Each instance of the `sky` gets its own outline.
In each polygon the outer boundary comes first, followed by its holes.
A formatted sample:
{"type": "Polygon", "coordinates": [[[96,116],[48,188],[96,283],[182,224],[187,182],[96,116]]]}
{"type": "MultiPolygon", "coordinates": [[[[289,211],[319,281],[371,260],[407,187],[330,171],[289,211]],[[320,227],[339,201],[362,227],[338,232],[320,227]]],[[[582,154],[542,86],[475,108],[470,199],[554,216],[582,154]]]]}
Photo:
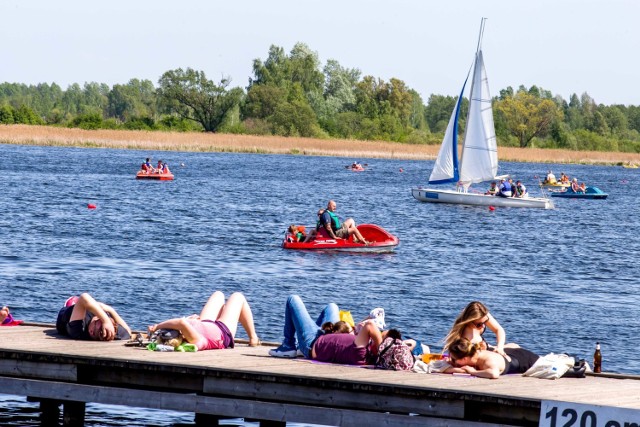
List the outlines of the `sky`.
{"type": "Polygon", "coordinates": [[[288,53],[298,41],[304,43],[317,53],[323,66],[329,59],[337,60],[342,67],[359,69],[364,74],[383,79],[398,78],[420,94],[426,104],[431,94],[457,96],[475,54],[481,17],[487,18],[483,41],[483,52],[492,96],[498,95],[503,88],[535,85],[569,100],[570,95],[587,93],[599,104],[640,105],[640,85],[637,78],[640,68],[640,0],[387,0],[274,0],[270,1],[162,0],[112,0],[106,1],[68,0],[0,0],[0,82],[32,84],[55,82],[65,90],[72,83],[98,82],[109,85],[124,84],[134,78],[151,80],[157,87],[160,76],[166,71],[188,67],[205,72],[208,78],[217,82],[223,77],[231,77],[231,87],[248,85],[254,59],[266,60],[270,45],[282,47],[288,53]]]}

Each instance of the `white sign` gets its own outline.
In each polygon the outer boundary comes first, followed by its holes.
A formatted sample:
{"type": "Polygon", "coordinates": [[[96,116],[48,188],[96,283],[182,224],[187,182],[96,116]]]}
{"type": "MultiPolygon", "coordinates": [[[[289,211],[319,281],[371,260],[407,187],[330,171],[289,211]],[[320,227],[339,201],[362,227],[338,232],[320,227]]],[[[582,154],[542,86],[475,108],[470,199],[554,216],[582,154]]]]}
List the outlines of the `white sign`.
{"type": "Polygon", "coordinates": [[[539,426],[550,427],[640,427],[640,409],[621,408],[605,406],[578,404],[578,403],[552,401],[542,401],[540,415],[539,426]]]}

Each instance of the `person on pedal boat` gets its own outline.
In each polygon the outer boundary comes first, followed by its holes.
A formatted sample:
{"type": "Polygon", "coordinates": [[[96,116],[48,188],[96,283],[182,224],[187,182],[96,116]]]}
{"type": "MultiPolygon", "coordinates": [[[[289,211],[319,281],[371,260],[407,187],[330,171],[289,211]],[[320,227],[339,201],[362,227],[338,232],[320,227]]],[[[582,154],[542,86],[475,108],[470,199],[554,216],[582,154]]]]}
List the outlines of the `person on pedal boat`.
{"type": "Polygon", "coordinates": [[[364,238],[358,229],[354,220],[350,218],[341,223],[335,212],[337,205],[334,200],[330,200],[326,208],[321,217],[319,228],[324,227],[330,237],[334,239],[348,239],[351,235],[355,235],[355,237],[360,243],[369,244],[364,238]]]}

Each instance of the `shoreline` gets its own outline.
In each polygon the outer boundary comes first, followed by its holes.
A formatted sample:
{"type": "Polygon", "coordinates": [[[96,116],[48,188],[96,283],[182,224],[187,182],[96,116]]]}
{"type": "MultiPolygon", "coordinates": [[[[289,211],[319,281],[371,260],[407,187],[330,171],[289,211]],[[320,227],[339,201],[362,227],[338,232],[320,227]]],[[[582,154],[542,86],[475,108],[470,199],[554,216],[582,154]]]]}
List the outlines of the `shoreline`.
{"type": "MultiPolygon", "coordinates": [[[[331,140],[291,137],[149,131],[107,130],[86,130],[75,128],[62,128],[47,126],[17,125],[1,125],[0,130],[0,143],[5,144],[21,145],[127,149],[160,151],[207,152],[220,152],[324,156],[354,158],[377,158],[407,160],[432,160],[436,158],[440,145],[409,144],[379,141],[331,140]]],[[[640,164],[640,153],[581,151],[509,147],[498,147],[499,161],[543,163],[605,165],[620,165],[629,163],[640,164]]]]}

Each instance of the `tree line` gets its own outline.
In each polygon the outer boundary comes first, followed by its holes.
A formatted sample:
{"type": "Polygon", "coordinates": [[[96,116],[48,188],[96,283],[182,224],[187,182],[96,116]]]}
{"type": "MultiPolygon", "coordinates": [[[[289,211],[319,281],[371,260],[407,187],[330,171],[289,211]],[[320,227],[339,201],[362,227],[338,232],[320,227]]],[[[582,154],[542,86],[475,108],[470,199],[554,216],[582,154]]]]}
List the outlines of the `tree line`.
{"type": "MultiPolygon", "coordinates": [[[[98,83],[72,84],[65,91],[57,83],[32,85],[13,83],[0,83],[0,124],[32,124],[77,127],[88,129],[119,129],[197,131],[248,134],[391,141],[421,144],[438,144],[441,139],[456,101],[456,97],[432,94],[425,103],[419,94],[396,77],[387,81],[362,73],[359,69],[343,67],[332,58],[322,65],[316,52],[299,42],[288,53],[281,47],[271,45],[266,59],[254,59],[249,84],[246,88],[232,87],[230,79],[223,77],[219,82],[208,79],[204,72],[187,68],[167,71],[159,79],[156,87],[150,80],[131,79],[127,84],[106,85],[98,83]]],[[[587,150],[640,152],[640,106],[598,104],[587,94],[573,94],[568,101],[541,88],[520,86],[516,91],[511,87],[501,90],[493,100],[494,118],[499,145],[509,146],[587,150]]],[[[464,131],[468,100],[463,98],[460,134],[464,131]]]]}

